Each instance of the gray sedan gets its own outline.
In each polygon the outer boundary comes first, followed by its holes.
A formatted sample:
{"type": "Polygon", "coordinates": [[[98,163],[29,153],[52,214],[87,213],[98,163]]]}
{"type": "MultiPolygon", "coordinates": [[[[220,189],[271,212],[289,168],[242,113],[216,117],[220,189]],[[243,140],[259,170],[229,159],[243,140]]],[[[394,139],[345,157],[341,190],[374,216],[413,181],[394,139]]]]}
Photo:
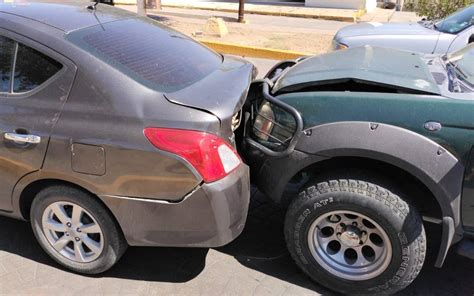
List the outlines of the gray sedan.
{"type": "Polygon", "coordinates": [[[242,232],[246,220],[250,194],[249,171],[237,153],[235,136],[241,120],[241,113],[251,81],[256,73],[252,64],[241,59],[220,55],[187,37],[156,22],[107,5],[67,1],[48,3],[29,1],[23,5],[0,2],[0,214],[31,221],[34,234],[45,252],[60,264],[76,272],[94,274],[107,270],[117,262],[128,246],[216,247],[229,243],[242,232]]]}
{"type": "Polygon", "coordinates": [[[437,53],[442,54],[455,51],[464,47],[469,43],[474,42],[474,4],[441,20],[433,21],[421,21],[417,23],[386,23],[386,24],[371,22],[352,25],[344,28],[338,31],[334,38],[332,46],[334,50],[352,47],[367,45],[395,48],[425,53],[437,53]]]}

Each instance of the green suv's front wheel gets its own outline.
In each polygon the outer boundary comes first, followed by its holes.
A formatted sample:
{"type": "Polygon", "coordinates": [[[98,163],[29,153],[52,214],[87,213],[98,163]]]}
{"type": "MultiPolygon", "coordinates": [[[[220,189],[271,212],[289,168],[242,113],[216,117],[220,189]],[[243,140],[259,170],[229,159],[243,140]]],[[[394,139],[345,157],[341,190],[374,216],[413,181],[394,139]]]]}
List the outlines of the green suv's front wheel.
{"type": "Polygon", "coordinates": [[[333,290],[349,294],[366,294],[393,293],[404,288],[412,282],[418,274],[424,262],[426,247],[425,232],[418,212],[406,202],[385,187],[360,180],[340,179],[309,183],[289,207],[285,221],[285,236],[289,250],[296,262],[312,279],[333,290]]]}

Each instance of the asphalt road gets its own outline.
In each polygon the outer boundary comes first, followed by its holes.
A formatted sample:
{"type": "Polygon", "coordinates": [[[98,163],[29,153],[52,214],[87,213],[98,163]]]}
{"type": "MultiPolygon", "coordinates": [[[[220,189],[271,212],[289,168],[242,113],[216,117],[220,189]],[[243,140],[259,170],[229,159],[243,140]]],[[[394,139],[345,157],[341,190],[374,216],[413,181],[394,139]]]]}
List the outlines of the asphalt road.
{"type": "Polygon", "coordinates": [[[275,64],[279,62],[280,61],[275,60],[263,59],[259,58],[255,58],[243,57],[253,63],[257,68],[258,70],[258,74],[257,78],[259,79],[264,77],[267,73],[275,64]]]}

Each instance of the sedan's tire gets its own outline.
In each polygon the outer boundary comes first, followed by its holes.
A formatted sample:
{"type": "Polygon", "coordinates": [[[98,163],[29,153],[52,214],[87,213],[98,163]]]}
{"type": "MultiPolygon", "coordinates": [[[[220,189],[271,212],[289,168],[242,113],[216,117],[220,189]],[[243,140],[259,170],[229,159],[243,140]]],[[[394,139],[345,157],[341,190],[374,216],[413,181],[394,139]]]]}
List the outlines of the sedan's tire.
{"type": "Polygon", "coordinates": [[[341,179],[317,183],[311,181],[291,204],[285,217],[285,237],[289,251],[299,267],[315,281],[328,288],[346,294],[389,294],[394,293],[408,286],[418,275],[424,262],[426,250],[426,236],[420,216],[416,209],[386,188],[365,181],[341,179]]]}
{"type": "Polygon", "coordinates": [[[34,199],[30,213],[32,228],[37,240],[46,253],[57,262],[67,268],[78,273],[93,274],[104,272],[113,266],[120,258],[127,248],[127,244],[121,231],[105,207],[93,197],[85,192],[71,187],[63,186],[53,186],[40,191],[34,199]]]}

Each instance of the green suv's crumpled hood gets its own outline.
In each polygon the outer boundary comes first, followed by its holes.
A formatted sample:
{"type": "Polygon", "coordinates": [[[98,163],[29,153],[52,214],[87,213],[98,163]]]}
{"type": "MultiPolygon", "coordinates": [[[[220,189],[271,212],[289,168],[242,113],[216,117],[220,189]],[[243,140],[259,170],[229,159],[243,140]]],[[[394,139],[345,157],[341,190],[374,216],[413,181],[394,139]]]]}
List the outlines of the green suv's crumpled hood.
{"type": "Polygon", "coordinates": [[[284,73],[277,81],[271,92],[275,93],[287,87],[291,86],[313,84],[315,85],[330,81],[335,81],[343,79],[354,79],[395,86],[402,88],[409,89],[440,95],[440,90],[423,59],[422,55],[393,49],[364,46],[337,51],[305,59],[284,73]]]}

